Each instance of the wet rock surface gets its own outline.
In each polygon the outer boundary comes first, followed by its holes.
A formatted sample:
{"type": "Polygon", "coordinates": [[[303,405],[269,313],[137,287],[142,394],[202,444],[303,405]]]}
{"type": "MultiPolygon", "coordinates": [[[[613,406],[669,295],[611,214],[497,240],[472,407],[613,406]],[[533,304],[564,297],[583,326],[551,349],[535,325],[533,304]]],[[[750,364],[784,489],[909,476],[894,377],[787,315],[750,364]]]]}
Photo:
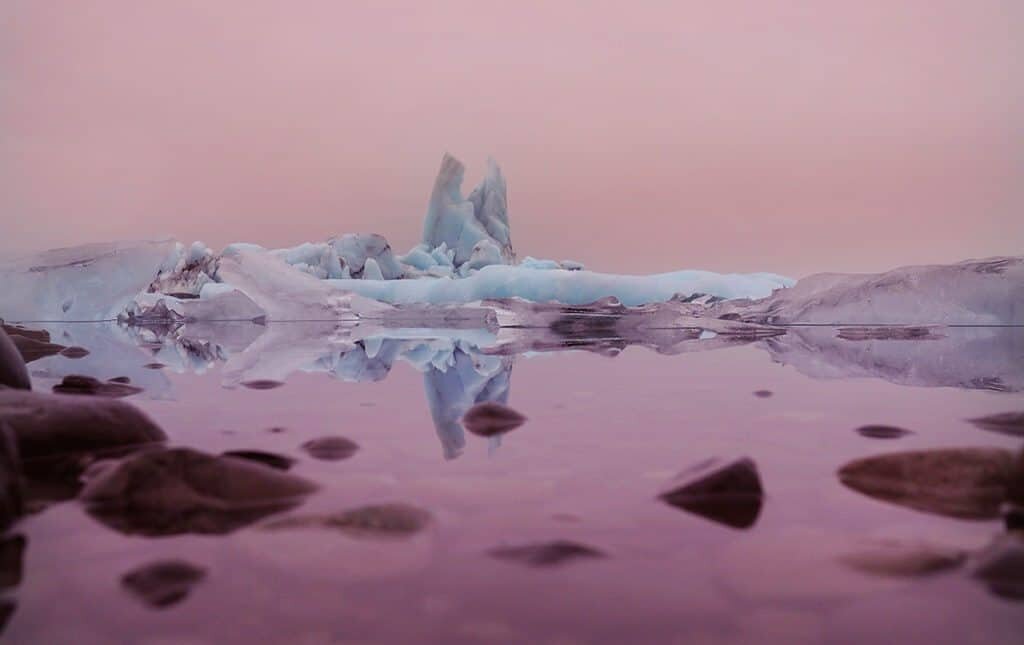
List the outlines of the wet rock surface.
{"type": "Polygon", "coordinates": [[[839,558],[842,563],[853,569],[869,574],[892,577],[918,577],[956,569],[967,560],[967,553],[960,549],[940,546],[918,541],[884,540],[863,541],[839,558]]]}
{"type": "Polygon", "coordinates": [[[242,381],[241,385],[247,388],[257,390],[265,390],[274,389],[283,386],[284,382],[268,379],[259,379],[255,380],[242,381]]]}
{"type": "Polygon", "coordinates": [[[31,390],[31,383],[24,360],[15,345],[4,331],[0,328],[0,387],[7,387],[25,390],[31,390]]]}
{"type": "Polygon", "coordinates": [[[1019,411],[995,414],[969,420],[972,424],[982,429],[1009,435],[1014,436],[1024,437],[1024,412],[1019,411]]]}
{"type": "Polygon", "coordinates": [[[185,599],[194,587],[206,577],[206,570],[181,560],[165,560],[151,563],[124,574],[121,578],[121,586],[150,608],[161,609],[178,603],[185,599]]]}
{"type": "Polygon", "coordinates": [[[992,593],[1004,598],[1017,601],[1024,601],[1024,533],[1017,531],[1000,536],[979,555],[972,576],[984,582],[992,593]]]}
{"type": "Polygon", "coordinates": [[[312,528],[325,528],[338,530],[355,536],[372,537],[401,537],[413,535],[423,530],[431,521],[430,512],[405,503],[392,503],[390,504],[370,505],[340,512],[335,514],[299,515],[286,517],[270,521],[262,526],[267,529],[312,528]]]}
{"type": "Polygon", "coordinates": [[[756,463],[747,457],[728,462],[715,458],[702,463],[678,475],[678,484],[659,496],[662,501],[672,506],[737,529],[746,529],[754,525],[760,513],[764,494],[756,463]]]}
{"type": "Polygon", "coordinates": [[[525,423],[526,417],[517,411],[500,403],[490,401],[486,401],[473,406],[463,415],[462,422],[466,430],[477,435],[487,437],[499,435],[512,431],[525,423]]]}
{"type": "Polygon", "coordinates": [[[1015,457],[1010,451],[994,448],[955,448],[887,454],[855,460],[842,467],[838,473],[840,481],[846,486],[869,497],[926,512],[967,519],[993,519],[998,517],[1001,504],[1008,499],[1008,488],[1013,478],[1015,457]]]}
{"type": "Polygon", "coordinates": [[[60,351],[60,355],[72,359],[79,359],[89,355],[89,351],[82,347],[76,346],[70,346],[60,351]]]}
{"type": "Polygon", "coordinates": [[[862,436],[874,439],[897,439],[912,434],[912,431],[895,426],[876,424],[872,425],[859,426],[855,431],[862,436]]]}
{"type": "Polygon", "coordinates": [[[280,470],[287,471],[294,465],[295,460],[289,457],[269,452],[257,450],[232,450],[221,453],[226,457],[230,457],[252,461],[280,470]]]}
{"type": "Polygon", "coordinates": [[[0,532],[11,525],[24,511],[24,487],[21,471],[21,466],[14,435],[4,422],[0,420],[0,532]]]}
{"type": "Polygon", "coordinates": [[[216,534],[228,533],[272,514],[294,507],[318,487],[312,482],[258,463],[238,458],[213,456],[187,448],[147,451],[108,465],[88,480],[80,496],[89,513],[110,527],[127,534],[168,535],[187,533],[216,534]]]}
{"type": "Polygon", "coordinates": [[[135,387],[126,383],[111,381],[104,382],[90,376],[76,375],[67,375],[60,383],[53,386],[53,392],[61,394],[87,395],[117,398],[125,397],[142,392],[142,388],[135,387]]]}
{"type": "Polygon", "coordinates": [[[87,452],[163,441],[166,437],[163,431],[143,413],[127,403],[100,397],[67,396],[10,390],[0,390],[0,424],[6,424],[13,433],[20,457],[25,460],[71,453],[87,452]]]}
{"type": "Polygon", "coordinates": [[[327,461],[337,461],[350,458],[359,450],[359,446],[352,440],[339,436],[327,436],[310,440],[302,444],[301,448],[315,459],[327,461]]]}
{"type": "Polygon", "coordinates": [[[488,554],[497,559],[519,563],[527,566],[541,568],[562,565],[573,561],[593,559],[599,559],[607,557],[602,551],[586,545],[566,540],[555,541],[515,546],[507,546],[497,547],[489,550],[488,554]]]}

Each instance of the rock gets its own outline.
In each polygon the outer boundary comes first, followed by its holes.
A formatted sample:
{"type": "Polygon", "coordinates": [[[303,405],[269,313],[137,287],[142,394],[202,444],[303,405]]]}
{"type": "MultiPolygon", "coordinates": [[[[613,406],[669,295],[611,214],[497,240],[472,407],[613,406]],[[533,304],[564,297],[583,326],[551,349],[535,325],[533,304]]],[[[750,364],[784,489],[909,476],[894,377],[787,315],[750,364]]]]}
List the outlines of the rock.
{"type": "Polygon", "coordinates": [[[1024,412],[1006,412],[968,420],[978,427],[983,429],[1013,436],[1024,437],[1024,412]]]}
{"type": "Polygon", "coordinates": [[[285,384],[279,381],[267,379],[260,379],[256,380],[244,381],[240,384],[247,388],[258,390],[266,390],[280,387],[285,384]]]}
{"type": "Polygon", "coordinates": [[[124,574],[121,579],[122,586],[144,603],[152,608],[161,609],[177,603],[184,599],[190,592],[207,574],[204,569],[180,560],[165,560],[154,562],[124,574]]]}
{"type": "Polygon", "coordinates": [[[848,487],[873,498],[926,512],[968,519],[991,519],[999,517],[999,507],[1006,499],[1015,457],[1008,451],[992,448],[953,448],[888,454],[855,460],[844,466],[838,472],[839,480],[848,487]]]}
{"type": "Polygon", "coordinates": [[[167,366],[163,363],[159,362],[151,362],[143,365],[144,368],[149,369],[156,370],[165,368],[167,366]]]}
{"type": "Polygon", "coordinates": [[[670,505],[737,529],[745,529],[754,525],[762,507],[763,490],[755,462],[747,457],[730,462],[717,459],[708,460],[681,474],[679,478],[681,483],[658,497],[670,505]]]}
{"type": "Polygon", "coordinates": [[[0,324],[0,328],[8,334],[12,339],[17,336],[40,342],[49,343],[51,339],[49,332],[45,330],[38,330],[26,328],[19,325],[0,324]]]}
{"type": "Polygon", "coordinates": [[[1014,600],[1024,600],[1024,542],[1021,533],[1009,533],[999,537],[979,555],[976,565],[972,573],[973,577],[984,582],[992,593],[1004,598],[1014,600]]]}
{"type": "Polygon", "coordinates": [[[559,565],[575,560],[584,559],[595,559],[607,557],[604,553],[594,548],[581,544],[565,540],[554,541],[518,546],[497,547],[488,551],[489,555],[499,559],[517,562],[532,567],[547,567],[559,565]]]}
{"type": "Polygon", "coordinates": [[[525,416],[513,409],[499,403],[491,401],[486,401],[473,406],[463,415],[462,422],[466,430],[480,436],[488,437],[506,433],[522,425],[526,420],[525,416]]]}
{"type": "Polygon", "coordinates": [[[87,452],[164,441],[166,437],[162,430],[142,412],[127,403],[106,398],[57,395],[0,389],[0,423],[6,423],[13,432],[20,457],[25,460],[71,453],[87,452]]]}
{"type": "Polygon", "coordinates": [[[87,349],[77,346],[70,346],[60,351],[60,355],[70,359],[79,359],[91,354],[87,349]]]}
{"type": "Polygon", "coordinates": [[[753,392],[754,396],[761,398],[769,398],[773,396],[773,392],[769,390],[758,390],[753,392]]]}
{"type": "Polygon", "coordinates": [[[117,398],[129,396],[143,391],[141,388],[113,381],[103,382],[93,377],[80,375],[68,375],[58,384],[52,388],[55,393],[81,395],[90,395],[117,398]]]}
{"type": "Polygon", "coordinates": [[[957,568],[966,561],[967,555],[963,550],[938,546],[922,542],[908,542],[893,540],[875,540],[859,545],[856,549],[839,557],[841,562],[852,568],[862,572],[881,576],[902,577],[914,577],[932,574],[957,568]]]}
{"type": "Polygon", "coordinates": [[[108,381],[112,383],[116,383],[127,384],[131,382],[130,377],[126,376],[119,376],[108,379],[108,381]]]}
{"type": "Polygon", "coordinates": [[[224,452],[223,456],[248,460],[263,464],[279,470],[288,471],[295,462],[292,458],[268,452],[256,450],[234,450],[224,452]]]}
{"type": "Polygon", "coordinates": [[[258,463],[238,458],[214,456],[186,448],[142,452],[107,467],[88,480],[80,496],[89,513],[112,528],[127,534],[170,535],[186,533],[225,534],[277,512],[294,507],[318,487],[312,482],[258,463]]]}
{"type": "Polygon", "coordinates": [[[884,425],[867,425],[856,428],[856,432],[864,437],[876,439],[895,439],[903,437],[913,433],[908,430],[894,426],[884,425]]]}
{"type": "Polygon", "coordinates": [[[58,354],[65,349],[65,346],[44,341],[38,340],[34,338],[17,335],[11,335],[10,339],[25,363],[30,363],[37,360],[58,354]]]}
{"type": "Polygon", "coordinates": [[[302,444],[301,448],[313,457],[320,460],[331,461],[336,461],[346,459],[353,455],[358,451],[359,447],[356,443],[344,437],[336,436],[329,436],[310,440],[302,444]]]}
{"type": "Polygon", "coordinates": [[[4,331],[0,328],[0,385],[21,390],[31,390],[31,383],[24,360],[18,349],[4,331]]]}
{"type": "Polygon", "coordinates": [[[27,542],[25,537],[21,535],[0,537],[0,591],[17,587],[22,582],[24,555],[27,542]]]}
{"type": "Polygon", "coordinates": [[[24,511],[24,486],[21,474],[20,463],[15,439],[13,433],[4,422],[0,419],[0,532],[12,524],[24,511]]]}
{"type": "Polygon", "coordinates": [[[301,528],[319,527],[335,529],[358,536],[369,537],[402,537],[412,535],[424,529],[432,519],[430,513],[417,507],[401,503],[366,506],[341,512],[336,514],[299,516],[286,517],[266,523],[263,528],[272,529],[301,528]]]}

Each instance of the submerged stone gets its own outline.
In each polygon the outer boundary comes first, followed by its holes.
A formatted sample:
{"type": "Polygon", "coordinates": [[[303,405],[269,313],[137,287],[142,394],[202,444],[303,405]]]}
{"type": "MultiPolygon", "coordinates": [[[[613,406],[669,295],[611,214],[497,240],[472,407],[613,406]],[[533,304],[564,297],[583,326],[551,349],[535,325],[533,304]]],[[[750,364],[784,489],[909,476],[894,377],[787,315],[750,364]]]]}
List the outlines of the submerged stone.
{"type": "Polygon", "coordinates": [[[526,421],[526,417],[517,411],[509,407],[493,401],[486,401],[477,404],[470,408],[464,415],[462,419],[463,426],[469,431],[480,436],[488,437],[506,433],[519,427],[526,421]]]}
{"type": "Polygon", "coordinates": [[[156,370],[165,368],[167,366],[163,363],[159,362],[151,362],[143,365],[143,368],[156,370]]]}
{"type": "Polygon", "coordinates": [[[164,441],[166,437],[162,430],[141,411],[124,402],[98,397],[68,396],[0,389],[0,424],[6,423],[13,432],[21,458],[26,460],[63,454],[94,451],[164,441]]]}
{"type": "Polygon", "coordinates": [[[955,569],[966,561],[968,555],[963,550],[939,546],[922,542],[909,542],[893,540],[875,540],[861,544],[855,549],[839,558],[842,563],[861,572],[882,576],[897,577],[918,577],[955,569]]]}
{"type": "Polygon", "coordinates": [[[895,439],[903,437],[913,433],[908,430],[894,426],[876,424],[857,427],[856,432],[864,437],[876,439],[895,439]]]}
{"type": "Polygon", "coordinates": [[[488,551],[489,555],[496,558],[520,563],[532,567],[548,567],[564,564],[574,560],[587,559],[597,559],[607,557],[602,551],[586,545],[566,540],[555,541],[515,546],[496,547],[488,551]]]}
{"type": "Polygon", "coordinates": [[[288,471],[295,462],[295,460],[289,457],[268,452],[256,450],[233,450],[224,452],[223,456],[248,460],[263,464],[279,470],[288,471]]]}
{"type": "Polygon", "coordinates": [[[976,426],[983,429],[1013,436],[1024,437],[1024,412],[1006,412],[968,420],[976,426]]]}
{"type": "Polygon", "coordinates": [[[256,380],[244,381],[240,384],[247,388],[258,390],[266,390],[280,387],[285,384],[280,381],[265,379],[258,379],[256,380]]]}
{"type": "Polygon", "coordinates": [[[0,331],[0,387],[4,386],[22,390],[31,390],[31,383],[24,359],[13,342],[1,328],[0,331]]]}
{"type": "Polygon", "coordinates": [[[402,503],[385,504],[364,506],[334,514],[327,514],[286,517],[266,523],[263,528],[272,529],[301,528],[331,528],[355,535],[369,537],[399,537],[412,535],[421,531],[430,523],[431,517],[429,512],[414,506],[402,503]]]}
{"type": "Polygon", "coordinates": [[[112,464],[99,472],[87,482],[80,496],[90,514],[114,529],[128,534],[169,535],[185,533],[224,534],[252,523],[268,515],[294,507],[318,487],[312,482],[255,462],[237,458],[212,456],[186,447],[144,452],[112,464]]]}
{"type": "Polygon", "coordinates": [[[755,462],[747,457],[730,462],[717,459],[708,460],[681,474],[681,484],[660,495],[660,499],[671,506],[693,513],[710,520],[738,529],[745,529],[753,526],[759,515],[763,501],[763,489],[755,462]]]}
{"type": "Polygon", "coordinates": [[[842,467],[837,475],[845,486],[873,498],[926,512],[967,519],[993,519],[999,517],[1000,505],[1007,500],[1014,464],[1014,456],[1009,451],[995,448],[953,448],[888,454],[855,460],[842,467]]]}
{"type": "Polygon", "coordinates": [[[69,375],[64,377],[61,383],[54,385],[52,389],[55,393],[79,395],[89,395],[116,398],[129,396],[143,391],[142,389],[125,383],[110,381],[104,382],[90,376],[76,375],[69,375]]]}
{"type": "Polygon", "coordinates": [[[204,569],[180,560],[165,560],[151,563],[122,575],[121,582],[123,587],[148,606],[158,609],[170,606],[183,600],[198,583],[205,577],[206,573],[204,569]]]}
{"type": "Polygon", "coordinates": [[[72,359],[79,359],[89,355],[90,353],[87,349],[77,346],[71,346],[64,349],[59,354],[65,357],[72,359]]]}
{"type": "Polygon", "coordinates": [[[24,488],[15,438],[13,433],[0,419],[0,531],[4,530],[18,517],[24,512],[24,488]]]}
{"type": "Polygon", "coordinates": [[[312,439],[302,444],[301,448],[314,458],[327,461],[337,461],[347,459],[356,453],[359,448],[358,444],[344,437],[338,436],[330,436],[312,439]]]}
{"type": "Polygon", "coordinates": [[[758,390],[753,393],[755,397],[762,398],[769,398],[773,396],[773,392],[769,390],[758,390]]]}
{"type": "Polygon", "coordinates": [[[1019,533],[1008,533],[999,537],[979,555],[978,561],[972,575],[985,583],[992,593],[1007,599],[1019,601],[1024,600],[1024,537],[1019,533]]]}
{"type": "Polygon", "coordinates": [[[11,334],[10,339],[25,363],[30,363],[34,361],[61,353],[65,348],[65,346],[44,341],[34,338],[11,334]]]}

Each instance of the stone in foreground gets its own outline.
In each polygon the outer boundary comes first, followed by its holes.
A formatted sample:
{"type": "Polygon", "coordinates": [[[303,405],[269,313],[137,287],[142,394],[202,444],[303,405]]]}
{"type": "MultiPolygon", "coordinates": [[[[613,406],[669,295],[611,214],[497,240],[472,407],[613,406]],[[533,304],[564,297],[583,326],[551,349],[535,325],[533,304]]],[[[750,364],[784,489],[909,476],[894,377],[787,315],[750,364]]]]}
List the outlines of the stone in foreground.
{"type": "Polygon", "coordinates": [[[730,462],[714,459],[709,460],[680,475],[681,484],[660,495],[661,500],[672,506],[737,529],[747,529],[754,525],[759,515],[763,500],[763,489],[755,462],[749,458],[743,458],[730,462]]]}
{"type": "Polygon", "coordinates": [[[517,411],[509,407],[493,401],[486,401],[475,405],[466,412],[462,420],[464,426],[468,431],[480,436],[488,437],[507,433],[519,427],[526,421],[526,417],[517,411]]]}
{"type": "Polygon", "coordinates": [[[162,609],[182,601],[199,582],[205,577],[206,573],[204,569],[180,560],[165,560],[151,563],[122,575],[121,585],[145,604],[154,609],[162,609]]]}

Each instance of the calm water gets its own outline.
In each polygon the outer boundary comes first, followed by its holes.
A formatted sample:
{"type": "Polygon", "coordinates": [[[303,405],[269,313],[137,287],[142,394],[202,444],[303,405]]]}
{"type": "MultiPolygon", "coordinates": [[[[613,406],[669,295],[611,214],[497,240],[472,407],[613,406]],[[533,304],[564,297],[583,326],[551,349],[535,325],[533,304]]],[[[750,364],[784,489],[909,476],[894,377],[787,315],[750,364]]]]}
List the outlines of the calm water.
{"type": "Polygon", "coordinates": [[[497,355],[487,334],[388,331],[404,341],[353,340],[336,329],[295,324],[279,340],[254,325],[215,332],[217,342],[184,344],[125,332],[109,324],[50,328],[56,342],[81,344],[93,352],[78,360],[54,356],[31,363],[36,389],[46,391],[64,374],[128,375],[146,391],[126,399],[146,411],[169,435],[170,443],[211,452],[254,448],[295,458],[294,472],[323,486],[297,512],[337,511],[380,502],[404,502],[427,510],[433,518],[425,530],[402,539],[356,536],[323,527],[268,531],[258,523],[223,536],[128,537],[94,520],[77,501],[62,502],[23,520],[14,530],[26,538],[21,583],[6,596],[17,604],[1,638],[11,643],[316,643],[467,642],[593,643],[896,642],[1017,643],[1024,628],[1024,604],[995,595],[970,575],[972,562],[927,576],[885,576],[858,571],[843,558],[866,540],[920,541],[975,553],[1005,531],[1002,519],[966,520],[927,513],[873,499],[841,485],[835,471],[852,459],[894,451],[978,445],[1020,450],[1021,438],[980,430],[965,419],[1024,408],[1018,388],[1024,330],[946,330],[944,340],[839,340],[835,330],[817,330],[820,345],[770,349],[767,341],[667,356],[639,346],[599,351],[569,350],[497,355]],[[754,459],[767,496],[752,527],[739,530],[658,501],[677,473],[712,457],[754,459]],[[162,609],[149,608],[121,586],[121,575],[148,562],[179,558],[207,571],[183,600],[162,609]],[[457,421],[473,400],[504,397],[528,422],[498,440],[465,433],[457,421]],[[489,550],[552,541],[569,540],[605,554],[541,568],[491,556],[489,550]],[[312,438],[343,435],[361,446],[353,457],[337,461],[316,460],[299,447],[312,438]],[[913,432],[898,439],[871,439],[854,431],[864,424],[898,425],[913,432]],[[259,391],[236,384],[258,378],[282,379],[283,386],[259,391]],[[164,369],[142,369],[156,360],[164,369]]]}

